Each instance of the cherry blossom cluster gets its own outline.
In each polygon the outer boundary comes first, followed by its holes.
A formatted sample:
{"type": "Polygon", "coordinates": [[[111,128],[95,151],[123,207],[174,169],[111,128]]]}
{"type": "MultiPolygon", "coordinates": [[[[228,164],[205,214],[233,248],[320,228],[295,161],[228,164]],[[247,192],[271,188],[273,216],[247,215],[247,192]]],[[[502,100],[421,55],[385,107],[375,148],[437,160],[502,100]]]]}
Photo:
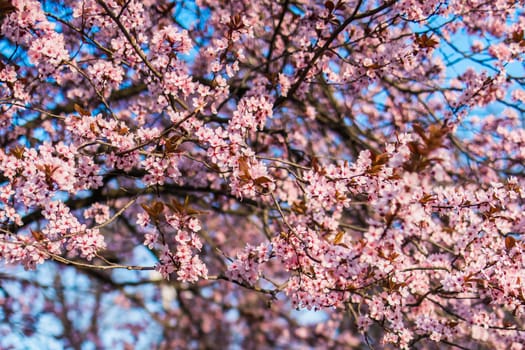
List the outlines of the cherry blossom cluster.
{"type": "Polygon", "coordinates": [[[167,209],[165,214],[164,209],[164,205],[160,202],[155,202],[150,206],[143,204],[143,208],[147,212],[139,215],[137,223],[141,226],[148,227],[152,230],[145,235],[144,244],[153,249],[157,248],[161,249],[159,263],[155,268],[160,272],[164,278],[169,279],[171,274],[176,272],[178,280],[189,282],[195,282],[201,278],[206,278],[207,274],[207,268],[198,255],[203,246],[202,242],[197,234],[201,229],[201,223],[195,216],[199,212],[188,207],[187,202],[183,205],[173,201],[171,204],[167,204],[167,209]],[[175,251],[172,250],[174,245],[175,251]]]}

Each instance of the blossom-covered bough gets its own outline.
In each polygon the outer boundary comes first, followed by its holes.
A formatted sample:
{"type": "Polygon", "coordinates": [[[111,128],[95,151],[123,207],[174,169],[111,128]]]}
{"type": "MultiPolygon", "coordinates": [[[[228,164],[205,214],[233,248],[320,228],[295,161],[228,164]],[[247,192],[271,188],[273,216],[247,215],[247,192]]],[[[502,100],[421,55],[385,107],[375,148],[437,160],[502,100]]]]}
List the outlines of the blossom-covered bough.
{"type": "Polygon", "coordinates": [[[70,1],[0,0],[0,262],[0,348],[41,345],[81,349],[113,347],[142,349],[311,348],[522,349],[525,342],[525,258],[524,249],[525,73],[523,62],[525,21],[523,0],[332,0],[198,0],[194,1],[82,0],[70,1]]]}

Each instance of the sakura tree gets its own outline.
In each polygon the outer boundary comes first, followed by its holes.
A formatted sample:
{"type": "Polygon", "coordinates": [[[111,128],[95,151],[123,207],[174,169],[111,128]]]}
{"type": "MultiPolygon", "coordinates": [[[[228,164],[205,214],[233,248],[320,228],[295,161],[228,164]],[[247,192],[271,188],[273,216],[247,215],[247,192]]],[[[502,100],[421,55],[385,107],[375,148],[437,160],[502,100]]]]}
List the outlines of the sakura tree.
{"type": "Polygon", "coordinates": [[[524,349],[525,337],[525,168],[525,73],[524,64],[525,0],[187,0],[0,0],[0,348],[145,349],[300,349],[305,348],[524,349]]]}

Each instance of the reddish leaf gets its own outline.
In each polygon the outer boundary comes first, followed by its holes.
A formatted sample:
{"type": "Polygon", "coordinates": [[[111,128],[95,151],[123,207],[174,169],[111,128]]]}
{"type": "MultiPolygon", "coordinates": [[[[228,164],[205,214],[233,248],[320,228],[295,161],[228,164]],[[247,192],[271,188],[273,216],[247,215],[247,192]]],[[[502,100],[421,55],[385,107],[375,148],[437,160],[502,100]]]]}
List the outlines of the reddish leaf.
{"type": "Polygon", "coordinates": [[[268,183],[272,183],[273,181],[272,179],[266,176],[262,176],[257,178],[254,180],[254,183],[258,185],[262,185],[268,183]]]}
{"type": "Polygon", "coordinates": [[[17,146],[11,149],[8,153],[8,154],[12,155],[16,158],[19,159],[23,159],[24,157],[25,147],[21,145],[17,145],[17,146]]]}
{"type": "Polygon", "coordinates": [[[435,198],[435,196],[431,194],[427,194],[423,196],[419,201],[421,204],[424,204],[434,200],[435,198]]]}
{"type": "Polygon", "coordinates": [[[390,158],[389,154],[387,153],[384,153],[380,154],[371,156],[373,157],[372,161],[372,165],[383,165],[387,163],[390,158]]]}
{"type": "Polygon", "coordinates": [[[128,134],[129,130],[127,127],[121,127],[120,129],[119,127],[118,134],[122,136],[123,136],[127,134],[128,134]]]}
{"type": "Polygon", "coordinates": [[[516,244],[516,240],[511,236],[509,235],[505,237],[505,246],[507,250],[509,250],[513,248],[516,244]]]}
{"type": "Polygon", "coordinates": [[[76,112],[83,116],[90,116],[91,114],[85,109],[79,105],[75,103],[73,107],[76,112]]]}
{"type": "Polygon", "coordinates": [[[517,30],[513,32],[512,33],[510,39],[512,42],[521,44],[525,39],[524,38],[524,31],[522,30],[517,30]]]}
{"type": "Polygon", "coordinates": [[[44,240],[45,236],[39,231],[35,231],[31,229],[31,231],[30,229],[31,234],[35,240],[39,242],[43,240],[44,240]]]}
{"type": "Polygon", "coordinates": [[[422,126],[418,124],[413,124],[412,127],[414,130],[425,142],[426,139],[427,141],[426,132],[422,126]]]}
{"type": "Polygon", "coordinates": [[[419,34],[414,35],[416,36],[415,41],[418,46],[423,49],[430,48],[435,48],[435,47],[438,43],[438,41],[429,36],[425,33],[420,36],[419,34]]]}
{"type": "Polygon", "coordinates": [[[156,201],[157,202],[153,202],[151,206],[147,206],[146,204],[141,204],[142,208],[153,218],[158,218],[158,217],[162,212],[164,208],[164,204],[162,202],[156,201]]]}
{"type": "Polygon", "coordinates": [[[334,239],[333,244],[338,245],[341,243],[344,237],[345,232],[343,231],[339,231],[336,235],[334,239]]]}
{"type": "Polygon", "coordinates": [[[250,173],[249,170],[250,167],[248,162],[248,158],[244,156],[243,156],[239,158],[239,166],[240,178],[245,181],[247,181],[251,179],[250,173]]]}

